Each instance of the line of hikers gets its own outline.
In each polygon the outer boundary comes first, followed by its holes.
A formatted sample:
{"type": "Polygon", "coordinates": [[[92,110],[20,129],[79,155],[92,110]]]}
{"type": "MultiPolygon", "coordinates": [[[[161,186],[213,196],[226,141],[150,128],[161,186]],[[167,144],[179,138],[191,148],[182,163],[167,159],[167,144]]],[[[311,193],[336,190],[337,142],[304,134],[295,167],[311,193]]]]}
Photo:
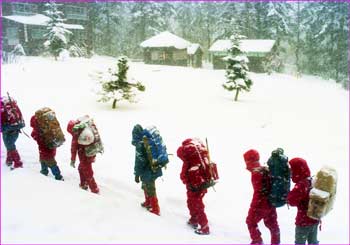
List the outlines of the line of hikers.
{"type": "MultiPolygon", "coordinates": [[[[321,218],[332,209],[336,191],[336,174],[333,169],[325,168],[318,172],[316,179],[312,182],[310,171],[306,161],[301,158],[293,158],[289,162],[282,149],[278,148],[272,152],[266,166],[261,166],[258,150],[251,149],[244,153],[243,157],[247,170],[251,172],[251,180],[254,192],[246,220],[252,244],[262,244],[263,240],[257,224],[262,220],[271,233],[271,244],[280,244],[280,230],[278,225],[276,208],[285,205],[296,206],[298,210],[295,223],[295,244],[302,244],[318,244],[317,231],[321,218]],[[295,183],[294,187],[290,192],[290,178],[295,183]]],[[[208,143],[204,144],[199,138],[188,138],[182,142],[181,146],[177,149],[177,155],[183,162],[180,178],[187,188],[187,205],[190,217],[187,223],[198,235],[209,235],[210,231],[203,200],[208,188],[214,186],[219,178],[216,164],[210,158],[208,143]]],[[[144,128],[137,123],[132,130],[132,143],[135,147],[135,157],[134,174],[136,183],[142,182],[141,188],[143,189],[145,200],[141,205],[153,214],[160,215],[160,209],[157,198],[155,180],[162,175],[162,168],[166,166],[169,161],[166,146],[157,128],[153,126],[144,128]]],[[[103,153],[103,143],[93,120],[88,115],[68,122],[67,131],[72,135],[71,152],[71,166],[75,168],[76,154],[79,158],[79,164],[80,188],[98,194],[99,189],[93,176],[92,164],[95,160],[97,153],[103,153]]],[[[54,111],[47,107],[37,110],[30,120],[30,125],[33,129],[31,135],[38,145],[41,168],[41,173],[47,176],[49,167],[56,180],[63,180],[60,170],[55,159],[56,149],[66,141],[54,111]]],[[[6,165],[12,169],[24,167],[15,144],[21,130],[25,125],[22,114],[15,100],[8,95],[1,98],[1,127],[4,143],[7,150],[6,165]]]]}

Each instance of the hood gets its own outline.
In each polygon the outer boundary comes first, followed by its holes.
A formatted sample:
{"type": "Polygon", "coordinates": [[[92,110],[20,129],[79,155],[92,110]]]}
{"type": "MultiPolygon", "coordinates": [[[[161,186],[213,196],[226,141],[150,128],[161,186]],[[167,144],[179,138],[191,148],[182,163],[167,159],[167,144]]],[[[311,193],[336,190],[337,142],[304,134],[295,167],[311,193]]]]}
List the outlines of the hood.
{"type": "Polygon", "coordinates": [[[136,124],[133,129],[132,132],[132,145],[136,146],[137,143],[141,141],[142,141],[143,135],[143,129],[141,125],[137,124],[136,124]]]}
{"type": "Polygon", "coordinates": [[[182,142],[182,146],[179,147],[177,151],[177,155],[181,160],[186,161],[191,165],[195,165],[199,163],[207,157],[208,153],[206,146],[204,145],[202,141],[196,138],[188,138],[182,142]]]}
{"type": "Polygon", "coordinates": [[[309,177],[310,177],[310,171],[306,161],[304,159],[300,158],[294,158],[289,161],[289,162],[291,169],[292,182],[296,183],[309,177]]]}
{"type": "Polygon", "coordinates": [[[251,171],[255,168],[260,166],[259,159],[260,161],[260,156],[257,150],[251,149],[249,150],[243,154],[243,157],[246,164],[246,168],[250,171],[251,171]]]}
{"type": "Polygon", "coordinates": [[[77,122],[78,121],[72,120],[70,120],[67,126],[67,130],[72,136],[73,134],[73,128],[77,122]]]}

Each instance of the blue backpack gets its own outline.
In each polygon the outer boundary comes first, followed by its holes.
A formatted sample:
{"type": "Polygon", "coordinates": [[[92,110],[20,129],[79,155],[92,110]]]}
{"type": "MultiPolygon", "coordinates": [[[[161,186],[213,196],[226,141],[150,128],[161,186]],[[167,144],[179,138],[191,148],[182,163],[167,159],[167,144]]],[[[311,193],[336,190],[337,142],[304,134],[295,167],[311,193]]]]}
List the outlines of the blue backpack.
{"type": "Polygon", "coordinates": [[[142,138],[147,154],[149,162],[150,162],[152,171],[155,172],[160,168],[164,167],[169,161],[166,147],[158,130],[155,126],[151,126],[146,128],[143,130],[143,138],[142,138]]]}
{"type": "Polygon", "coordinates": [[[269,172],[271,183],[271,189],[268,198],[272,206],[276,207],[280,207],[287,203],[287,196],[290,190],[290,170],[288,164],[288,157],[285,156],[283,149],[278,148],[272,152],[271,156],[268,160],[267,165],[268,163],[269,172]]]}

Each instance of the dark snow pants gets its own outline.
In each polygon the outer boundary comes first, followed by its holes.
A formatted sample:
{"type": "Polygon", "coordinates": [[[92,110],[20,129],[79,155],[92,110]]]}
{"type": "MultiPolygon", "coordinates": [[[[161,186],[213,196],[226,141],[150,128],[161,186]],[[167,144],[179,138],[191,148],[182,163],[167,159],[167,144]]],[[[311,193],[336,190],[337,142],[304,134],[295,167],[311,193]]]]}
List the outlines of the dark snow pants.
{"type": "Polygon", "coordinates": [[[48,174],[48,169],[49,167],[52,173],[55,177],[56,180],[62,180],[63,178],[61,174],[61,172],[59,168],[55,159],[50,159],[52,160],[40,160],[41,165],[41,169],[40,173],[47,176],[48,174]]]}
{"type": "Polygon", "coordinates": [[[7,151],[16,150],[16,146],[15,144],[17,140],[19,135],[19,131],[15,130],[17,131],[6,131],[2,132],[3,141],[7,150],[7,151]]]}
{"type": "Polygon", "coordinates": [[[251,207],[250,207],[246,221],[250,235],[251,239],[251,243],[260,244],[263,242],[261,237],[261,233],[258,227],[258,223],[262,220],[263,220],[266,227],[270,230],[271,236],[271,244],[279,244],[280,242],[280,232],[277,220],[277,215],[275,206],[268,209],[262,209],[251,207]]]}
{"type": "Polygon", "coordinates": [[[145,194],[149,197],[151,197],[156,196],[156,192],[155,181],[153,180],[154,181],[144,182],[143,180],[141,188],[145,191],[145,194]]]}
{"type": "Polygon", "coordinates": [[[296,226],[295,231],[295,244],[305,244],[307,240],[308,242],[308,244],[319,244],[319,242],[317,239],[317,234],[318,224],[315,225],[307,226],[296,226]]]}

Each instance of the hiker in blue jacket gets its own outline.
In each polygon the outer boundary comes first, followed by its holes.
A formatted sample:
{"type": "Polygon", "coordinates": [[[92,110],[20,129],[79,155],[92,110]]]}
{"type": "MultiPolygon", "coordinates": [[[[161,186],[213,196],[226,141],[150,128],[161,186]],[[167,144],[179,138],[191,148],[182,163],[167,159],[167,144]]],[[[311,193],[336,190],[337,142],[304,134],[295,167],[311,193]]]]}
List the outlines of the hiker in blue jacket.
{"type": "Polygon", "coordinates": [[[141,206],[146,208],[149,211],[157,215],[160,215],[160,210],[156,193],[155,181],[158,177],[162,176],[162,172],[161,168],[157,168],[155,171],[151,169],[151,165],[143,141],[143,128],[138,124],[134,126],[132,133],[132,143],[135,147],[136,152],[135,157],[135,164],[134,168],[135,182],[137,183],[142,182],[142,188],[144,192],[145,198],[145,202],[142,203],[141,206]]]}

